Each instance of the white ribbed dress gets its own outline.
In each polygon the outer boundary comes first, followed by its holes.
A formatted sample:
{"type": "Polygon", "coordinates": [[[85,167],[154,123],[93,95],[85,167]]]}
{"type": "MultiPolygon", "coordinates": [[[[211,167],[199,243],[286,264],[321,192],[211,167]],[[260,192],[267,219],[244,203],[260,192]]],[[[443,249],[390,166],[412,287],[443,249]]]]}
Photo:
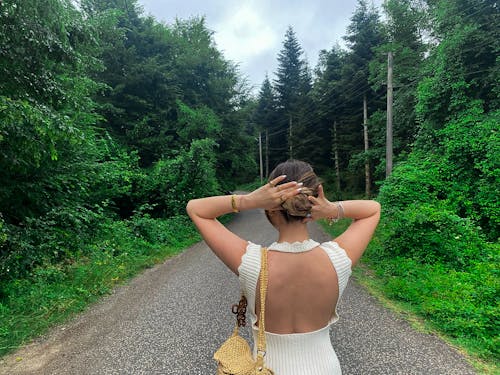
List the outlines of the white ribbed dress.
{"type": "MultiPolygon", "coordinates": [[[[266,354],[265,358],[266,366],[272,369],[276,375],[334,375],[341,374],[340,364],[330,340],[329,332],[331,324],[338,320],[337,310],[332,307],[332,317],[324,328],[312,332],[292,334],[277,334],[266,332],[266,354]]],[[[337,273],[339,288],[339,301],[351,274],[352,263],[343,249],[335,242],[319,243],[309,239],[303,242],[290,243],[274,243],[268,247],[268,250],[294,253],[308,251],[319,246],[327,253],[337,273]]],[[[261,246],[249,242],[246,252],[238,269],[241,288],[248,301],[248,310],[252,323],[254,343],[257,342],[258,327],[256,326],[257,318],[255,311],[255,298],[257,282],[259,277],[260,267],[261,246]]],[[[256,350],[254,344],[254,356],[256,350]]]]}

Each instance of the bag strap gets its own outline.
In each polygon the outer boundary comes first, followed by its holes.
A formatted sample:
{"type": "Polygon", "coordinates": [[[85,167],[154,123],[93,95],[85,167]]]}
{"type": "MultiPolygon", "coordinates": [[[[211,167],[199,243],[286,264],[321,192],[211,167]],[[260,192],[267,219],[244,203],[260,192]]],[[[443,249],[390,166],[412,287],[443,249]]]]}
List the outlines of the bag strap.
{"type": "MultiPolygon", "coordinates": [[[[257,343],[257,364],[259,367],[263,367],[264,360],[263,359],[266,354],[265,323],[265,304],[268,280],[268,265],[267,258],[268,252],[267,248],[263,247],[261,249],[261,263],[259,279],[260,283],[260,301],[259,324],[259,329],[257,343]]],[[[232,306],[232,312],[237,315],[237,321],[233,332],[233,336],[239,335],[239,327],[246,325],[246,316],[247,300],[243,293],[239,303],[232,306]]]]}
{"type": "Polygon", "coordinates": [[[257,361],[263,364],[263,358],[266,353],[265,324],[265,303],[267,290],[268,278],[268,266],[267,257],[268,253],[267,248],[263,247],[261,249],[261,259],[260,282],[260,304],[259,323],[259,327],[257,347],[257,361]]]}

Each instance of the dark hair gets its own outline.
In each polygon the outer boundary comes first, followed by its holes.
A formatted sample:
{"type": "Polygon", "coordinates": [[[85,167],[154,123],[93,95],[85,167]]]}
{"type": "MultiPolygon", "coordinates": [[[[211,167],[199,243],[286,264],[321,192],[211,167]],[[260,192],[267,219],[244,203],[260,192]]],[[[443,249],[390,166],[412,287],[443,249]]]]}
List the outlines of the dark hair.
{"type": "MultiPolygon", "coordinates": [[[[306,217],[312,207],[308,197],[318,195],[318,187],[321,182],[320,180],[309,163],[302,161],[292,159],[285,162],[280,163],[271,173],[269,177],[270,181],[279,176],[286,175],[286,178],[277,185],[289,182],[294,181],[303,183],[302,190],[300,194],[288,199],[281,205],[283,209],[282,211],[287,222],[299,221],[306,217]]],[[[268,215],[266,211],[266,216],[270,219],[268,215]]]]}

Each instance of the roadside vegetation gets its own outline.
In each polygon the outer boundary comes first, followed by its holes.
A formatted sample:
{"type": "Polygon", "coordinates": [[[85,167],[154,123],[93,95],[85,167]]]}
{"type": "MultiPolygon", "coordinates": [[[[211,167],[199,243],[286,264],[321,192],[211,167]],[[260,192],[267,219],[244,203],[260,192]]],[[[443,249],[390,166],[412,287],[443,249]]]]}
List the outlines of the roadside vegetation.
{"type": "Polygon", "coordinates": [[[498,371],[500,318],[500,212],[499,61],[499,5],[490,0],[387,0],[379,10],[360,0],[344,36],[345,49],[332,40],[332,48],[321,51],[316,67],[310,67],[292,26],[285,33],[276,73],[265,79],[256,94],[233,62],[224,58],[202,16],[166,24],[144,14],[137,0],[2,0],[0,4],[0,355],[5,355],[110,292],[113,287],[200,239],[183,212],[188,199],[242,189],[251,190],[259,173],[259,135],[262,146],[264,180],[275,164],[289,158],[306,160],[326,180],[331,200],[374,196],[383,206],[382,222],[360,268],[359,279],[402,309],[410,311],[484,364],[485,371],[498,371]],[[394,58],[394,96],[393,169],[386,174],[387,59],[390,51],[394,58]]]}

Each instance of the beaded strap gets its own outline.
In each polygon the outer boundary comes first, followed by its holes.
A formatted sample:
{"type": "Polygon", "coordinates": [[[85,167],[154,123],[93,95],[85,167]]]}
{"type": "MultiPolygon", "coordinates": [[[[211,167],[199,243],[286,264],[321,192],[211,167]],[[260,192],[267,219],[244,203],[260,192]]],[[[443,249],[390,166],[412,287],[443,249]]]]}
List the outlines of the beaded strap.
{"type": "Polygon", "coordinates": [[[267,248],[261,247],[261,260],[260,283],[260,303],[259,326],[257,352],[258,357],[263,358],[266,353],[265,326],[265,304],[267,288],[268,280],[267,248]]]}
{"type": "MultiPolygon", "coordinates": [[[[259,325],[257,348],[257,362],[259,366],[263,367],[263,359],[266,353],[265,324],[265,303],[267,290],[268,278],[267,248],[263,247],[261,249],[261,266],[259,279],[260,283],[260,302],[259,325]]],[[[242,294],[239,304],[232,305],[232,311],[237,317],[237,322],[233,334],[234,335],[238,334],[238,328],[246,325],[245,317],[247,305],[246,297],[242,294]]]]}

